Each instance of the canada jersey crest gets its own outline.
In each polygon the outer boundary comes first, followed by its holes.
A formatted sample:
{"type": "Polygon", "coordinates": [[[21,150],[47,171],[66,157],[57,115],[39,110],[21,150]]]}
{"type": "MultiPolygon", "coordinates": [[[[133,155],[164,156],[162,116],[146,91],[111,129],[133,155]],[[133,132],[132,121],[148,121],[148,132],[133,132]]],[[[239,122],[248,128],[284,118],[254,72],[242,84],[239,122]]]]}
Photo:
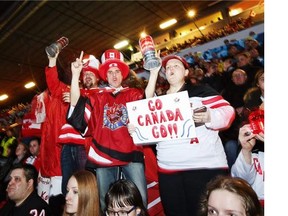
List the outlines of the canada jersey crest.
{"type": "Polygon", "coordinates": [[[114,103],[113,105],[109,107],[109,106],[107,103],[104,107],[104,113],[103,126],[106,127],[110,128],[111,130],[115,130],[119,128],[127,125],[128,117],[128,113],[126,107],[122,104],[116,104],[114,103]]]}

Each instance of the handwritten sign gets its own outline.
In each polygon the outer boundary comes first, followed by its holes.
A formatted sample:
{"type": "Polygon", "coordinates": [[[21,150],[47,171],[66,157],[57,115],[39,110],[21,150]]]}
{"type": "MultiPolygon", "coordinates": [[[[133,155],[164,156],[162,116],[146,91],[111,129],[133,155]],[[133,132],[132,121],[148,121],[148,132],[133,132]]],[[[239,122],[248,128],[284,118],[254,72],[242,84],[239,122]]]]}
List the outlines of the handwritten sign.
{"type": "Polygon", "coordinates": [[[150,144],[165,140],[178,139],[191,138],[196,137],[195,127],[194,122],[192,118],[192,113],[189,100],[188,93],[187,91],[146,99],[133,102],[126,103],[130,123],[134,125],[137,128],[133,134],[133,140],[135,144],[150,144]]]}

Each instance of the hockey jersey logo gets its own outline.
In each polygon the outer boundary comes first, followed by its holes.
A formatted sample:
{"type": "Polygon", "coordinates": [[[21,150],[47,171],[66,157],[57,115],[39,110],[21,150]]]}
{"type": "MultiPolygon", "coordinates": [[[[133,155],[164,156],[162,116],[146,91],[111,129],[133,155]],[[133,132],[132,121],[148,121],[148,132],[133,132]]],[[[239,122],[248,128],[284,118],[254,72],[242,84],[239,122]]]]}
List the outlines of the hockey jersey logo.
{"type": "Polygon", "coordinates": [[[126,107],[122,104],[116,104],[114,103],[110,108],[108,104],[107,103],[104,107],[104,113],[103,126],[106,127],[110,128],[112,130],[116,130],[116,129],[127,125],[128,117],[128,113],[126,107]]]}

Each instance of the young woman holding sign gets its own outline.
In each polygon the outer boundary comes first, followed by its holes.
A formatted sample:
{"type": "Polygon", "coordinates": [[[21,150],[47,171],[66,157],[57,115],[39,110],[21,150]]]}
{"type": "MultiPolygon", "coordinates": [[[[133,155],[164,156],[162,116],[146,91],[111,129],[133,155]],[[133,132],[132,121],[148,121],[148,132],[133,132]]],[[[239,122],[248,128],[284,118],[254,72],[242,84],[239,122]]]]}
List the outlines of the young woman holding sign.
{"type": "MultiPolygon", "coordinates": [[[[166,215],[177,215],[186,216],[197,215],[199,202],[202,192],[204,192],[206,185],[212,178],[220,174],[224,175],[229,173],[226,157],[221,140],[218,135],[219,130],[229,127],[235,115],[233,107],[214,90],[208,86],[200,85],[191,85],[190,82],[184,82],[188,74],[188,63],[181,57],[175,55],[171,55],[163,58],[162,65],[166,71],[166,78],[169,83],[169,87],[166,93],[167,95],[183,91],[188,91],[189,98],[191,106],[191,112],[195,125],[196,138],[190,139],[175,139],[158,142],[156,146],[159,171],[160,196],[166,215]]],[[[154,96],[157,77],[160,67],[150,70],[150,75],[148,84],[145,90],[146,98],[150,98],[154,96]]]]}

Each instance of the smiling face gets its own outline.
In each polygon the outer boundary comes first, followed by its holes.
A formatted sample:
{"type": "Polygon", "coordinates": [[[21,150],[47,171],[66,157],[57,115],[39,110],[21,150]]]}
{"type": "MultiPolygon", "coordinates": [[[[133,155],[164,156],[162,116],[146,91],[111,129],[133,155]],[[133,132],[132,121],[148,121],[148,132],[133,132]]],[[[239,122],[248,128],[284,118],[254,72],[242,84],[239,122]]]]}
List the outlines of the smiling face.
{"type": "Polygon", "coordinates": [[[107,72],[107,80],[110,86],[116,88],[120,87],[123,80],[123,76],[121,70],[117,67],[110,67],[107,72]]]}
{"type": "Polygon", "coordinates": [[[218,189],[213,191],[212,191],[209,197],[208,202],[208,215],[206,216],[231,216],[229,215],[238,216],[246,216],[245,208],[241,197],[235,193],[233,193],[223,189],[218,189]]]}
{"type": "Polygon", "coordinates": [[[77,212],[78,208],[78,201],[79,197],[78,184],[75,177],[73,176],[72,175],[68,182],[67,187],[66,202],[66,211],[68,214],[72,214],[77,212]]]}
{"type": "Polygon", "coordinates": [[[185,68],[183,64],[180,60],[176,59],[171,59],[167,62],[166,67],[166,78],[170,85],[180,85],[182,86],[185,82],[185,77],[188,76],[189,70],[185,68]]]}

